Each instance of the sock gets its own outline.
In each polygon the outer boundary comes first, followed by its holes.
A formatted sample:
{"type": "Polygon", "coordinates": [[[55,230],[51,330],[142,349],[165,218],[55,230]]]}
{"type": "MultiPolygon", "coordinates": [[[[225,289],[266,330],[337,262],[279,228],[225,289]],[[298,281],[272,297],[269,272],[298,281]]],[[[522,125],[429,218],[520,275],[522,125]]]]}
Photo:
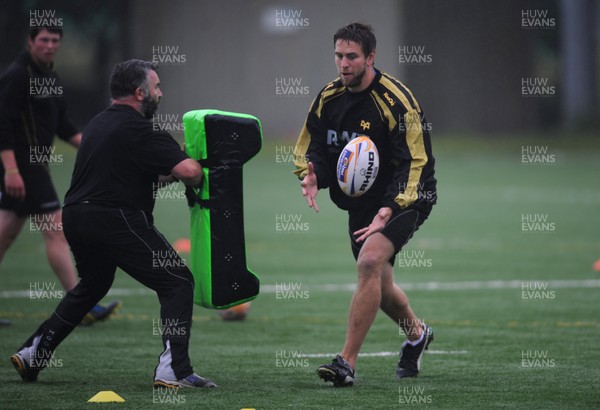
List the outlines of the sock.
{"type": "Polygon", "coordinates": [[[414,341],[410,341],[409,339],[408,343],[412,346],[416,346],[419,343],[423,341],[425,334],[425,329],[423,329],[423,331],[419,339],[418,339],[414,341]]]}
{"type": "Polygon", "coordinates": [[[18,352],[27,363],[29,366],[31,363],[33,358],[34,360],[35,358],[35,353],[39,344],[41,337],[42,336],[38,335],[37,336],[33,338],[31,345],[26,347],[22,347],[18,352]]]}

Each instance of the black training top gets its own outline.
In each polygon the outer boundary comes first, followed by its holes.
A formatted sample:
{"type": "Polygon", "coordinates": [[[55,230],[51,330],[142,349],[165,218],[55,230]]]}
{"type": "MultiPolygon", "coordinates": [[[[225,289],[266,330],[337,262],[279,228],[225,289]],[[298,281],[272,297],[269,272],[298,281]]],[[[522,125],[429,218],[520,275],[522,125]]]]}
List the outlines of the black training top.
{"type": "Polygon", "coordinates": [[[70,187],[65,197],[65,206],[77,203],[91,203],[109,207],[142,210],[150,217],[154,206],[154,199],[159,175],[169,175],[173,167],[188,157],[181,149],[175,140],[167,133],[154,131],[151,121],[145,118],[131,106],[119,104],[113,104],[93,118],[83,131],[82,142],[78,151],[70,187]]]}
{"type": "MultiPolygon", "coordinates": [[[[51,69],[44,69],[35,64],[28,52],[23,51],[9,67],[0,80],[0,151],[10,149],[14,151],[18,167],[22,170],[33,163],[30,159],[32,154],[40,155],[49,153],[55,135],[62,139],[67,141],[77,133],[77,129],[67,120],[63,88],[55,72],[51,69]]],[[[0,162],[0,172],[4,171],[0,162]]]]}
{"type": "Polygon", "coordinates": [[[339,78],[325,86],[313,102],[295,148],[296,175],[303,179],[307,172],[307,160],[314,164],[319,189],[329,188],[332,201],[340,208],[345,210],[387,206],[395,210],[400,210],[420,200],[436,203],[435,159],[432,153],[429,125],[420,106],[410,90],[403,83],[388,75],[376,70],[376,75],[369,87],[360,92],[352,93],[341,82],[339,78]],[[372,187],[361,197],[351,197],[344,194],[337,183],[336,166],[340,153],[349,141],[361,135],[369,137],[377,148],[380,158],[380,165],[378,175],[372,187]]]}

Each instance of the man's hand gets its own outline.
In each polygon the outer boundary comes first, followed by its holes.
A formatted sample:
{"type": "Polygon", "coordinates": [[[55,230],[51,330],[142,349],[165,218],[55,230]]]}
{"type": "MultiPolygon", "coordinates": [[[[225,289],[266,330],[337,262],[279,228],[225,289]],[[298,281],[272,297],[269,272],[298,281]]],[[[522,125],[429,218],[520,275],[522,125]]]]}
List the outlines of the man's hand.
{"type": "Polygon", "coordinates": [[[385,226],[391,217],[393,212],[391,208],[387,207],[382,207],[378,212],[369,226],[361,229],[353,233],[356,236],[361,235],[355,240],[358,242],[362,242],[366,240],[369,236],[373,234],[381,231],[385,226]]]}
{"type": "Polygon", "coordinates": [[[301,182],[302,194],[307,202],[310,208],[313,208],[318,214],[319,208],[315,199],[318,193],[317,179],[316,175],[314,171],[314,165],[310,162],[308,162],[308,173],[301,182]]]}
{"type": "Polygon", "coordinates": [[[13,149],[7,149],[0,151],[0,159],[4,168],[4,177],[5,191],[6,195],[22,200],[24,200],[26,196],[25,184],[19,170],[14,153],[13,149]]]}
{"type": "Polygon", "coordinates": [[[25,185],[21,175],[16,169],[9,170],[5,170],[4,182],[5,186],[5,190],[7,195],[21,200],[25,200],[26,194],[25,185]]]}
{"type": "Polygon", "coordinates": [[[187,186],[195,186],[199,185],[202,180],[204,174],[199,162],[190,158],[186,158],[176,165],[171,171],[171,175],[176,178],[182,182],[187,186]]]}
{"type": "Polygon", "coordinates": [[[158,188],[162,188],[172,183],[177,182],[175,178],[171,175],[159,175],[158,178],[158,188]]]}
{"type": "Polygon", "coordinates": [[[71,145],[76,148],[79,148],[80,144],[81,144],[82,134],[83,133],[79,132],[69,139],[68,142],[71,145]]]}

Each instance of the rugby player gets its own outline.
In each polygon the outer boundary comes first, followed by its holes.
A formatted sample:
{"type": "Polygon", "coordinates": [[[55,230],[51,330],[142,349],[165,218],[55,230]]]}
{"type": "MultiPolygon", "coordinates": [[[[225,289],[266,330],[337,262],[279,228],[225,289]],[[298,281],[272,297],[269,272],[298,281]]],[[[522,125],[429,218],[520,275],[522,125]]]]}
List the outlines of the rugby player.
{"type": "Polygon", "coordinates": [[[309,206],[319,212],[316,196],[319,190],[329,188],[330,199],[340,208],[348,212],[351,247],[355,258],[358,277],[357,287],[350,306],[345,345],[333,361],[318,368],[318,376],[338,387],[353,385],[358,354],[379,308],[402,328],[407,337],[401,348],[396,372],[397,378],[416,377],[420,370],[420,361],[424,351],[433,339],[433,330],[414,315],[405,292],[394,282],[393,266],[397,254],[427,218],[437,199],[433,157],[429,132],[423,111],[413,94],[403,83],[374,67],[376,39],[371,26],[360,23],[354,23],[338,29],[333,38],[335,62],[339,77],[321,90],[311,105],[309,113],[296,145],[295,173],[301,180],[301,192],[309,206]],[[349,197],[342,192],[336,180],[336,164],[341,151],[350,140],[361,135],[368,136],[375,144],[380,155],[379,173],[372,187],[361,197],[349,197]]]}

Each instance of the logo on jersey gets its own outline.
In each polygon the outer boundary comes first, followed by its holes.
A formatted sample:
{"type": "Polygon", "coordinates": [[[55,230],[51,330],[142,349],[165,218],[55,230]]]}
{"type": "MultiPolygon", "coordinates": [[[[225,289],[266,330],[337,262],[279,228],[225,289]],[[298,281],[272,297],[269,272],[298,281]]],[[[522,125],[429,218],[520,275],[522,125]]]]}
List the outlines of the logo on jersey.
{"type": "Polygon", "coordinates": [[[383,94],[384,96],[387,100],[391,107],[392,105],[392,108],[395,104],[395,101],[389,96],[387,92],[386,92],[383,94]]]}
{"type": "Polygon", "coordinates": [[[340,146],[345,146],[346,144],[360,135],[364,135],[365,134],[360,134],[356,132],[342,131],[339,134],[337,131],[329,129],[327,132],[327,145],[336,147],[340,146]]]}
{"type": "Polygon", "coordinates": [[[363,130],[370,129],[370,122],[369,122],[362,120],[360,122],[360,126],[363,130]]]}

